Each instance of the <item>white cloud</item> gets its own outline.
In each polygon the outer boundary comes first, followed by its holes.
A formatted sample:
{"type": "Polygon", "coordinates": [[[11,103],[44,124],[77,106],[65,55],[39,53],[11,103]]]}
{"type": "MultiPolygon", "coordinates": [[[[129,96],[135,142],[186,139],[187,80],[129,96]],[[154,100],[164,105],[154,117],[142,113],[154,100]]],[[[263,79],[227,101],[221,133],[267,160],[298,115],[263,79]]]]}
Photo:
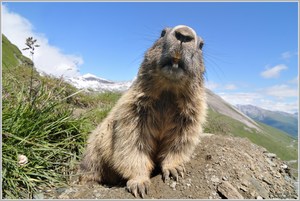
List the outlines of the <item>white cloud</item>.
{"type": "Polygon", "coordinates": [[[206,88],[211,89],[209,90],[213,90],[219,87],[219,84],[216,83],[211,81],[207,81],[209,82],[206,82],[205,86],[206,84],[206,88]]]}
{"type": "Polygon", "coordinates": [[[234,105],[240,104],[245,105],[249,104],[254,105],[258,99],[262,99],[262,96],[260,94],[256,93],[250,93],[239,92],[235,93],[218,93],[219,97],[220,96],[226,101],[234,105]]]}
{"type": "Polygon", "coordinates": [[[231,84],[221,85],[218,83],[212,81],[208,81],[207,83],[206,81],[206,88],[211,89],[209,90],[214,90],[218,89],[220,90],[224,89],[222,90],[236,90],[237,88],[238,87],[234,84],[231,84]]]}
{"type": "Polygon", "coordinates": [[[280,101],[272,99],[272,97],[270,97],[262,93],[246,93],[239,92],[235,93],[218,93],[219,97],[220,95],[224,100],[233,105],[241,104],[242,105],[246,105],[248,104],[263,108],[268,110],[275,111],[282,111],[292,113],[294,113],[298,111],[298,101],[296,100],[290,101],[284,100],[280,100],[280,101]]]}
{"type": "Polygon", "coordinates": [[[298,89],[294,88],[284,84],[280,85],[275,85],[273,86],[262,90],[262,93],[279,98],[296,97],[300,96],[299,95],[298,89]]]}
{"type": "Polygon", "coordinates": [[[266,99],[261,99],[259,105],[256,106],[269,110],[274,111],[282,111],[286,112],[293,113],[297,112],[299,107],[298,106],[298,101],[288,102],[278,102],[266,99]]]}
{"type": "Polygon", "coordinates": [[[288,52],[285,52],[281,54],[281,58],[286,60],[292,57],[293,54],[291,52],[287,51],[288,52]]]}
{"type": "Polygon", "coordinates": [[[288,82],[288,83],[293,84],[298,84],[299,80],[299,77],[298,76],[293,79],[289,81],[288,82]]]}
{"type": "MultiPolygon", "coordinates": [[[[40,71],[56,76],[61,76],[61,75],[69,77],[79,75],[79,66],[83,63],[83,59],[79,56],[73,55],[69,55],[64,53],[57,47],[50,45],[47,38],[43,34],[35,32],[32,24],[25,18],[16,13],[10,12],[6,6],[2,5],[2,18],[1,22],[2,26],[2,31],[7,38],[21,50],[25,47],[25,42],[27,38],[31,36],[37,40],[37,44],[41,45],[36,50],[34,56],[35,67],[40,71]]],[[[23,54],[29,58],[28,52],[23,52],[23,54]]]]}
{"type": "Polygon", "coordinates": [[[274,68],[269,68],[266,70],[262,72],[261,71],[261,76],[265,78],[275,78],[279,77],[281,71],[284,70],[288,69],[288,67],[287,66],[283,64],[280,64],[273,67],[274,68]]]}
{"type": "Polygon", "coordinates": [[[281,55],[281,59],[288,60],[292,57],[298,55],[298,52],[294,52],[286,51],[287,52],[283,52],[281,55]]]}
{"type": "Polygon", "coordinates": [[[233,90],[237,89],[236,85],[232,84],[229,84],[225,85],[224,89],[229,90],[233,90]]]}

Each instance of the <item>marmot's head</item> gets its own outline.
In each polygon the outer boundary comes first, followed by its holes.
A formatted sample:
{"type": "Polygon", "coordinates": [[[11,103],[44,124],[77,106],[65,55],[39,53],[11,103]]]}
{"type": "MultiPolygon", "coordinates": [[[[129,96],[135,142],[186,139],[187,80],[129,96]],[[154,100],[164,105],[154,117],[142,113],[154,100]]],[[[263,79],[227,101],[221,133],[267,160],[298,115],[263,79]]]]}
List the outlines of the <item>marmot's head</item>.
{"type": "Polygon", "coordinates": [[[161,36],[147,52],[142,66],[140,73],[144,74],[149,74],[154,77],[159,79],[163,79],[172,82],[170,83],[178,82],[182,82],[190,80],[194,78],[198,78],[202,80],[202,76],[205,70],[203,62],[202,54],[203,40],[196,33],[191,27],[180,25],[173,28],[166,28],[161,32],[161,36]]]}

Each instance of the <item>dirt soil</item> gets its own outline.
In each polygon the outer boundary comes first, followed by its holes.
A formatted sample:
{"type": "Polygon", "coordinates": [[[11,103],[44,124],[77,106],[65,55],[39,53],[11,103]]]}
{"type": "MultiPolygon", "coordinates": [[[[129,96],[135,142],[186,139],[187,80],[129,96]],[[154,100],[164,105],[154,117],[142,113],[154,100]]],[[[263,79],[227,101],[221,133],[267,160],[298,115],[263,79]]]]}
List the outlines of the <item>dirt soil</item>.
{"type": "MultiPolygon", "coordinates": [[[[145,197],[147,199],[209,199],[221,199],[225,198],[232,199],[268,199],[273,198],[288,199],[298,199],[296,187],[297,183],[290,173],[290,168],[274,154],[268,152],[263,148],[253,144],[248,139],[208,134],[204,134],[200,144],[197,148],[190,162],[186,166],[186,172],[184,178],[179,178],[178,182],[170,180],[165,183],[162,180],[160,172],[157,172],[151,179],[152,184],[148,193],[145,197]]],[[[101,185],[87,186],[82,186],[74,184],[67,187],[46,190],[36,195],[36,198],[57,199],[118,199],[122,198],[129,199],[134,199],[135,197],[127,192],[125,185],[110,187],[101,185]]]]}

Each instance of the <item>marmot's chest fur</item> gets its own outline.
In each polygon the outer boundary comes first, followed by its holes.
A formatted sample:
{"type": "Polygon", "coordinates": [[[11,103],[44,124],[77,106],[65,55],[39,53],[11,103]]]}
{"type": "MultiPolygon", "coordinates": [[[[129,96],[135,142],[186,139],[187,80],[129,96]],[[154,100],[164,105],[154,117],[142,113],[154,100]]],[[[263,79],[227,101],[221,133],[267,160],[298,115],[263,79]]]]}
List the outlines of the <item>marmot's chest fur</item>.
{"type": "Polygon", "coordinates": [[[179,106],[177,102],[178,101],[175,95],[171,92],[165,91],[167,92],[162,92],[158,98],[153,100],[152,101],[146,109],[145,107],[146,115],[146,119],[147,127],[158,142],[164,137],[164,133],[167,131],[172,129],[176,127],[176,120],[180,115],[180,110],[179,106]]]}

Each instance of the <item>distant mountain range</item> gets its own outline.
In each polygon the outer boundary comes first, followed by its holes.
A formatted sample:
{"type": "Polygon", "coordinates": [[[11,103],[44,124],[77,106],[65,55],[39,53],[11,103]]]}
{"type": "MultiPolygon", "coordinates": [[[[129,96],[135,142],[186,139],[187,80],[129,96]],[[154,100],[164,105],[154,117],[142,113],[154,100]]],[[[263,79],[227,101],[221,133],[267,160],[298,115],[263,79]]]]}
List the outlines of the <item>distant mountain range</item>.
{"type": "Polygon", "coordinates": [[[117,82],[110,81],[96,76],[88,73],[82,76],[74,77],[70,78],[66,78],[66,81],[74,86],[79,89],[85,89],[91,91],[103,92],[106,91],[120,92],[125,91],[130,87],[133,81],[117,82]]]}
{"type": "Polygon", "coordinates": [[[298,138],[298,113],[291,114],[289,113],[278,111],[274,111],[266,110],[262,108],[256,106],[250,105],[237,105],[237,108],[242,112],[253,119],[259,122],[261,122],[281,130],[289,134],[294,137],[298,138]]]}

